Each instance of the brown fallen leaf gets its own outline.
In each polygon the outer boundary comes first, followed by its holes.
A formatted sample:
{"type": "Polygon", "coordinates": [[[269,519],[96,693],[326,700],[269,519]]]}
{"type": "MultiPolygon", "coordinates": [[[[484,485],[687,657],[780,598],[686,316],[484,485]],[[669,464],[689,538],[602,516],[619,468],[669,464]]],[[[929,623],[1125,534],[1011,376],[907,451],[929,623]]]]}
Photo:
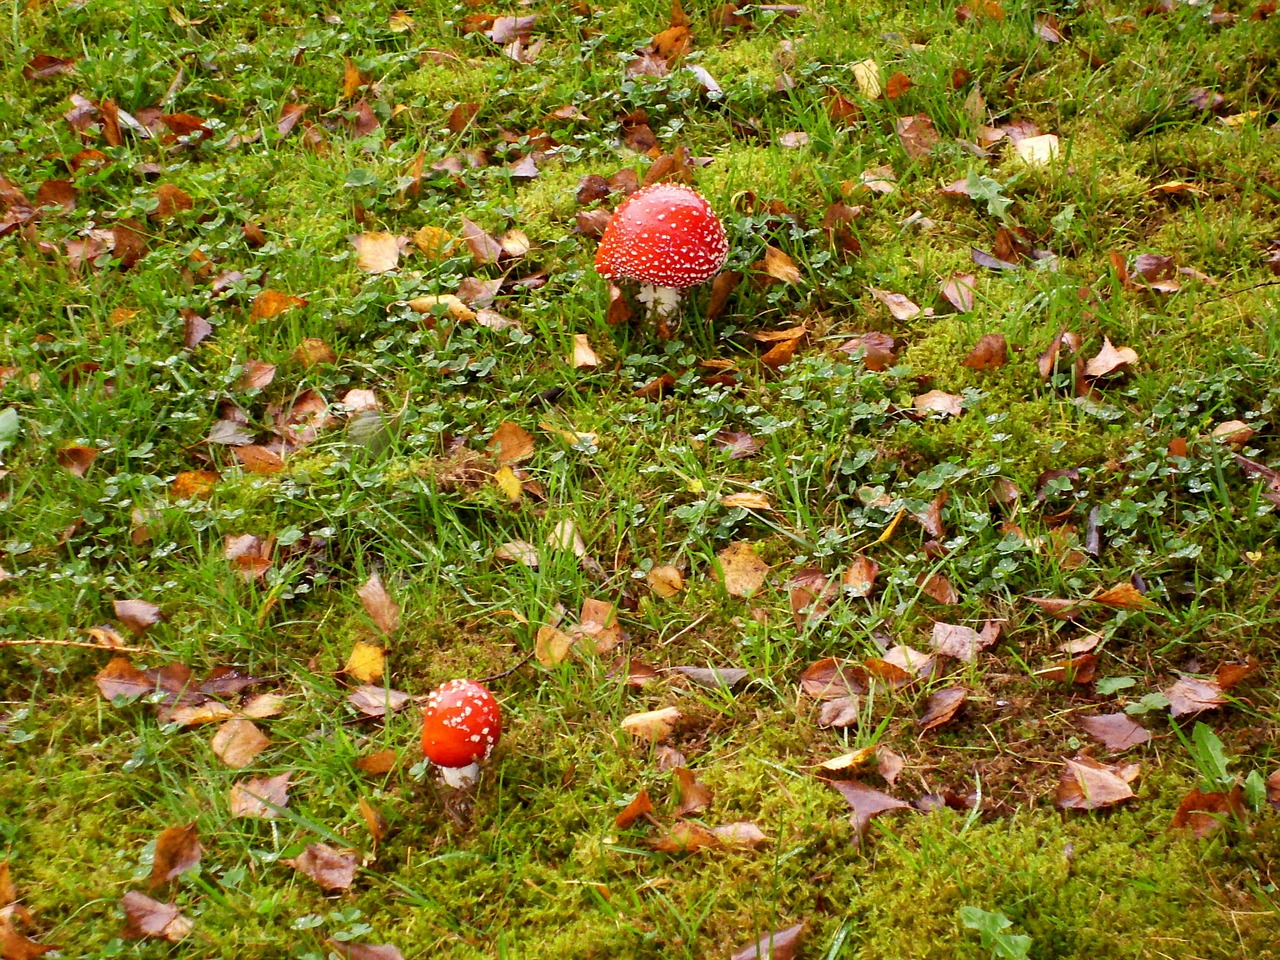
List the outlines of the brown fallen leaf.
{"type": "Polygon", "coordinates": [[[946,416],[959,416],[963,414],[963,396],[951,394],[935,389],[913,398],[913,408],[919,411],[936,413],[946,416]]]}
{"type": "Polygon", "coordinates": [[[924,114],[917,115],[897,118],[895,127],[900,143],[909,157],[914,160],[923,160],[941,140],[930,117],[924,114]]]}
{"type": "Polygon", "coordinates": [[[1181,802],[1170,823],[1169,829],[1190,828],[1196,838],[1205,838],[1220,829],[1230,820],[1242,823],[1245,819],[1245,810],[1242,787],[1237,786],[1228,793],[1216,792],[1205,793],[1194,787],[1181,802]]]}
{"type": "Polygon", "coordinates": [[[408,693],[373,685],[361,685],[353,690],[347,697],[348,702],[363,715],[369,717],[384,717],[388,712],[395,713],[407,706],[413,700],[408,693]]]}
{"type": "Polygon", "coordinates": [[[1175,717],[1190,715],[1221,707],[1228,702],[1223,689],[1215,678],[1200,678],[1189,676],[1183,676],[1163,692],[1170,704],[1171,715],[1175,717]]]}
{"type": "Polygon", "coordinates": [[[229,794],[229,806],[232,817],[273,819],[279,816],[279,808],[287,807],[289,800],[288,792],[292,773],[286,772],[270,777],[250,779],[233,784],[229,794]]]}
{"type": "Polygon", "coordinates": [[[250,719],[243,717],[234,717],[222,724],[215,733],[210,743],[211,749],[220,760],[232,768],[241,769],[251,764],[270,744],[270,740],[250,719]]]}
{"type": "Polygon", "coordinates": [[[995,622],[988,622],[981,633],[968,626],[934,622],[931,638],[931,645],[937,654],[951,657],[967,662],[972,662],[978,653],[991,645],[998,637],[999,629],[995,622]]]}
{"type": "Polygon", "coordinates": [[[143,600],[118,600],[113,602],[113,606],[116,616],[131,630],[136,634],[141,634],[161,620],[161,611],[157,605],[143,600]]]}
{"type": "Polygon", "coordinates": [[[523,462],[533,457],[535,452],[535,439],[527,430],[512,421],[504,421],[495,430],[487,444],[486,449],[496,462],[503,465],[510,465],[523,462]]]}
{"type": "Polygon", "coordinates": [[[132,939],[158,939],[176,943],[185,938],[194,928],[194,923],[182,914],[174,903],[163,903],[136,891],[128,891],[121,900],[126,920],[123,936],[132,939]]]}
{"type": "Polygon", "coordinates": [[[769,567],[758,555],[753,544],[745,541],[735,541],[717,554],[717,566],[714,571],[717,580],[721,581],[728,595],[738,597],[749,597],[756,593],[764,583],[769,567]]]}
{"type": "Polygon", "coordinates": [[[1125,713],[1117,713],[1084,717],[1080,718],[1079,724],[1088,734],[1101,742],[1110,751],[1119,752],[1149,741],[1151,737],[1149,732],[1125,713]]]}
{"type": "Polygon", "coordinates": [[[685,666],[672,666],[669,670],[706,689],[731,690],[741,684],[750,676],[750,672],[744,668],[724,667],[716,668],[685,666]]]}
{"type": "Polygon", "coordinates": [[[82,445],[71,445],[57,449],[55,456],[57,464],[77,477],[83,478],[98,455],[98,449],[82,445]]]}
{"type": "Polygon", "coordinates": [[[1139,765],[1133,764],[1122,767],[1104,765],[1091,758],[1083,756],[1067,760],[1059,784],[1056,797],[1056,805],[1062,808],[1093,810],[1111,806],[1134,797],[1130,784],[1140,771],[1139,765]]]}
{"type": "Polygon", "coordinates": [[[1003,334],[985,334],[978,342],[962,363],[964,367],[985,372],[1001,368],[1007,363],[1008,351],[1006,340],[1003,334]]]}
{"type": "Polygon", "coordinates": [[[861,699],[856,695],[849,695],[826,700],[822,703],[817,722],[819,727],[843,729],[858,726],[862,717],[861,708],[861,699]]]}
{"type": "Polygon", "coordinates": [[[851,822],[855,830],[854,846],[861,844],[871,820],[875,817],[888,811],[900,809],[911,809],[909,804],[867,786],[856,780],[826,781],[838,791],[853,810],[851,822]]]}
{"type": "Polygon", "coordinates": [[[868,332],[857,336],[841,344],[839,348],[842,352],[856,356],[861,351],[864,367],[874,372],[883,372],[893,366],[897,361],[898,341],[890,335],[878,332],[868,332]]]}
{"type": "Polygon", "coordinates": [[[851,560],[850,564],[844,571],[841,578],[842,592],[848,596],[863,598],[869,596],[873,589],[876,577],[879,571],[878,563],[865,555],[859,554],[851,560]]]}
{"type": "Polygon", "coordinates": [[[673,733],[676,722],[682,717],[680,711],[674,707],[667,707],[656,710],[634,713],[624,718],[620,724],[622,729],[638,739],[656,743],[665,740],[673,733]]]}
{"type": "Polygon", "coordinates": [[[646,582],[654,593],[663,598],[669,598],[678,594],[684,587],[684,577],[679,568],[671,565],[661,565],[651,568],[646,577],[646,582]]]}
{"type": "Polygon", "coordinates": [[[1091,378],[1100,378],[1111,374],[1138,361],[1138,354],[1130,347],[1115,347],[1108,338],[1104,337],[1104,343],[1098,355],[1091,359],[1086,363],[1084,371],[1085,375],[1091,378]]]}
{"type": "Polygon", "coordinates": [[[922,733],[936,728],[952,720],[967,697],[967,691],[962,687],[949,687],[935,692],[928,699],[925,712],[918,722],[922,733]]]}
{"type": "Polygon", "coordinates": [[[202,851],[195,823],[167,828],[160,833],[155,843],[153,864],[148,885],[153,889],[164,884],[196,866],[200,861],[202,851]]]}
{"type": "Polygon", "coordinates": [[[807,923],[802,922],[787,928],[776,931],[737,951],[732,955],[731,960],[796,960],[799,954],[799,949],[808,931],[807,923]]]}
{"type": "Polygon", "coordinates": [[[801,283],[801,275],[798,267],[789,255],[772,245],[766,246],[764,260],[754,265],[754,268],[779,281],[795,285],[801,283]]]}
{"type": "Polygon", "coordinates": [[[282,861],[315,881],[326,893],[349,889],[354,882],[358,861],[356,855],[350,851],[340,850],[324,843],[312,843],[297,857],[282,861]]]}
{"type": "Polygon", "coordinates": [[[265,289],[255,297],[251,309],[251,317],[255,320],[269,319],[288,311],[308,305],[307,300],[278,291],[265,289]]]}
{"type": "Polygon", "coordinates": [[[711,832],[725,847],[741,849],[754,849],[768,842],[769,838],[764,833],[755,823],[739,821],[710,828],[711,832]]]}
{"type": "Polygon", "coordinates": [[[1135,610],[1149,609],[1155,606],[1154,602],[1142,594],[1132,583],[1122,582],[1111,588],[1090,598],[1093,602],[1116,609],[1135,610]]]}
{"type": "Polygon", "coordinates": [[[916,582],[922,593],[942,605],[956,605],[959,601],[959,597],[949,580],[940,573],[932,573],[922,572],[917,578],[916,582]]]}
{"type": "Polygon", "coordinates": [[[703,782],[698,779],[695,773],[684,766],[679,766],[672,771],[679,800],[673,811],[674,817],[681,818],[701,811],[709,806],[713,798],[713,793],[703,782]]]}
{"type": "Polygon", "coordinates": [[[800,690],[806,695],[817,699],[833,699],[869,692],[869,677],[865,667],[853,661],[829,657],[815,662],[807,667],[799,677],[800,690]]]}
{"type": "Polygon", "coordinates": [[[924,314],[922,308],[904,295],[874,287],[867,287],[874,298],[887,307],[894,318],[900,321],[910,321],[924,314]]]}
{"type": "Polygon", "coordinates": [[[388,748],[360,758],[355,762],[355,766],[362,772],[374,776],[384,775],[394,768],[398,760],[398,756],[395,750],[388,748]]]}
{"type": "Polygon", "coordinates": [[[696,852],[702,849],[720,847],[720,841],[710,830],[696,823],[684,819],[674,823],[666,833],[648,842],[650,848],[659,852],[682,854],[696,852]]]}
{"type": "Polygon", "coordinates": [[[382,944],[374,945],[329,939],[324,942],[329,950],[349,960],[405,960],[402,954],[395,946],[388,944],[382,944]]]}
{"type": "Polygon", "coordinates": [[[616,829],[626,829],[640,819],[653,813],[653,805],[647,789],[641,789],[624,809],[615,817],[614,824],[616,829]]]}
{"type": "Polygon", "coordinates": [[[940,289],[941,294],[958,313],[967,313],[973,310],[977,280],[973,274],[961,273],[956,273],[942,283],[940,289]]]}
{"type": "Polygon", "coordinates": [[[767,512],[773,509],[771,502],[766,494],[750,491],[726,495],[720,498],[720,504],[730,508],[740,507],[745,509],[762,511],[767,512]]]}
{"type": "Polygon", "coordinates": [[[237,385],[239,390],[260,389],[270,385],[274,378],[277,370],[275,365],[255,360],[247,360],[244,365],[243,371],[237,385]]]}
{"type": "Polygon", "coordinates": [[[378,629],[385,635],[390,636],[399,628],[401,620],[401,610],[384,585],[377,570],[371,572],[367,580],[357,591],[359,597],[366,611],[378,629]]]}

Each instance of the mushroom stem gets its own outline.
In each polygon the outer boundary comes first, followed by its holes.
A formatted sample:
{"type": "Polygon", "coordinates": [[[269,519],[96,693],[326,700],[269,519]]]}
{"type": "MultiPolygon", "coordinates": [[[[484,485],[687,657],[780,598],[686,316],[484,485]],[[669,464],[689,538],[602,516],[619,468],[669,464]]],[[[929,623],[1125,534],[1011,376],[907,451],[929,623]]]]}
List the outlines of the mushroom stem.
{"type": "Polygon", "coordinates": [[[678,288],[672,287],[660,287],[644,282],[640,287],[637,299],[647,307],[649,315],[661,319],[670,318],[676,314],[682,291],[678,288]]]}
{"type": "Polygon", "coordinates": [[[478,779],[480,768],[479,763],[474,762],[465,766],[459,767],[448,767],[440,766],[440,770],[444,781],[447,785],[455,789],[461,789],[471,786],[478,779]]]}

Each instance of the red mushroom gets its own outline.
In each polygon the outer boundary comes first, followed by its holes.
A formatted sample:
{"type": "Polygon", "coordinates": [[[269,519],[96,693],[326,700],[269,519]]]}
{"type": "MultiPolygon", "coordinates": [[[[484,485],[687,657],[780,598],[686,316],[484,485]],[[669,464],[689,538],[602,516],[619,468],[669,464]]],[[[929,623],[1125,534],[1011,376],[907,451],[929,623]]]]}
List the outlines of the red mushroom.
{"type": "Polygon", "coordinates": [[[605,228],[595,259],[596,270],[603,278],[634,279],[643,282],[639,297],[660,319],[674,314],[682,290],[708,280],[720,270],[727,257],[729,246],[724,227],[707,201],[691,187],[669,183],[657,183],[635,192],[619,206],[605,228]]]}
{"type": "Polygon", "coordinates": [[[425,757],[440,768],[445,782],[453,788],[467,787],[478,778],[479,762],[489,756],[501,733],[502,722],[499,704],[484,686],[466,679],[456,679],[443,684],[429,694],[423,716],[422,747],[425,757]]]}

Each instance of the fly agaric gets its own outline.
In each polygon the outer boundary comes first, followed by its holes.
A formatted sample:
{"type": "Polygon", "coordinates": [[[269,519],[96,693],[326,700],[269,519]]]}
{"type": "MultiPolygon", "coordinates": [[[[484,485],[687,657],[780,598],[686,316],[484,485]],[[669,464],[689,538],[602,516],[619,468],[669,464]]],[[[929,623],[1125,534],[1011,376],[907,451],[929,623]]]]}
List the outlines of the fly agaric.
{"type": "Polygon", "coordinates": [[[725,262],[729,247],[725,229],[708,202],[692,188],[674,183],[656,183],[634,193],[617,208],[604,231],[595,258],[596,271],[603,277],[611,279],[634,279],[642,282],[639,298],[660,319],[674,314],[682,290],[708,280],[718,272],[725,262]]]}
{"type": "Polygon", "coordinates": [[[470,786],[478,777],[480,761],[489,756],[501,733],[502,722],[499,704],[484,686],[466,679],[457,679],[442,684],[429,694],[424,711],[422,738],[422,748],[426,759],[439,767],[446,783],[455,789],[470,786]]]}

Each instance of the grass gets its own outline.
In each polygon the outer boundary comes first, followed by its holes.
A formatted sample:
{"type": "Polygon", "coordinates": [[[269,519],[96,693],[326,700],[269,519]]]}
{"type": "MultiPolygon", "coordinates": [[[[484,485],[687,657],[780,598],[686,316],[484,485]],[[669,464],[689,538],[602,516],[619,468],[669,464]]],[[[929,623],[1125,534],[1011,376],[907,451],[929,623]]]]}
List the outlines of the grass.
{"type": "Polygon", "coordinates": [[[757,8],[742,26],[717,27],[718,3],[688,2],[694,42],[666,77],[630,76],[624,62],[671,22],[665,2],[470,7],[426,0],[400,14],[388,4],[12,3],[0,34],[0,201],[15,218],[49,180],[74,184],[74,209],[48,208],[0,238],[0,852],[32,921],[19,929],[67,957],[324,957],[337,943],[395,944],[406,957],[716,957],[804,921],[806,958],[991,957],[964,906],[1004,915],[1033,958],[1275,958],[1277,815],[1263,794],[1205,838],[1169,825],[1188,790],[1211,781],[1187,738],[1194,719],[1213,727],[1238,783],[1277,772],[1274,599],[1280,584],[1274,503],[1232,454],[1275,465],[1280,315],[1268,261],[1276,243],[1280,19],[1251,3],[1153,10],[1106,2],[1032,6],[811,3],[797,15],[757,8]],[[709,158],[694,179],[726,222],[741,283],[716,321],[696,290],[674,340],[641,322],[611,326],[591,242],[575,232],[579,179],[650,166],[624,139],[642,110],[661,150],[709,158]],[[571,628],[587,599],[616,604],[625,644],[603,656],[581,644],[562,664],[531,661],[492,683],[509,720],[466,827],[453,820],[416,747],[416,710],[371,720],[351,706],[343,667],[357,640],[387,647],[386,686],[420,696],[447,678],[502,674],[535,650],[539,627],[571,628]],[[237,667],[285,699],[281,714],[258,722],[272,743],[241,771],[211,751],[212,727],[160,723],[147,700],[103,700],[93,682],[111,657],[89,631],[105,623],[126,637],[138,666],[237,667]],[[880,657],[886,641],[928,650],[933,621],[973,624],[1006,621],[994,646],[902,688],[872,687],[852,728],[825,729],[797,680],[815,659],[880,657]],[[1081,752],[1118,761],[1080,729],[1079,717],[1127,708],[1154,736],[1122,758],[1142,765],[1134,800],[1106,810],[1062,811],[1053,805],[1065,760],[1081,752]],[[195,822],[204,850],[199,866],[152,892],[195,922],[181,942],[125,937],[121,896],[146,886],[160,830],[195,822]],[[408,246],[392,272],[362,271],[351,237],[434,227],[461,238],[465,221],[530,239],[527,255],[485,265],[460,246],[436,258],[408,246]],[[907,803],[945,797],[949,807],[878,816],[862,844],[817,764],[861,747],[896,752],[906,767],[892,783],[865,766],[855,776],[907,803]],[[752,822],[770,839],[759,848],[661,852],[677,795],[664,748],[678,750],[715,797],[696,823],[752,822]],[[332,420],[269,474],[251,471],[209,433],[233,403],[256,438],[268,441],[306,390],[329,403],[332,420]],[[1218,710],[1175,720],[1159,694],[1178,678],[1253,658],[1262,665],[1218,710]],[[860,555],[880,564],[870,596],[842,596],[820,617],[793,617],[792,577],[813,567],[834,581],[860,555]],[[416,314],[406,300],[456,291],[470,277],[505,280],[492,307],[515,325],[495,328],[416,314]],[[1062,329],[1078,333],[1086,360],[1108,339],[1139,358],[1082,396],[1068,350],[1044,379],[1036,359],[1062,329]],[[330,896],[284,862],[319,841],[359,852],[355,885],[330,896]],[[517,502],[495,482],[485,445],[504,420],[535,438],[517,502]],[[1032,167],[1004,143],[979,156],[981,128],[1027,122],[1061,138],[1056,162],[1032,167]],[[231,816],[233,783],[291,772],[289,807],[274,821],[231,816]],[[533,63],[508,58],[467,16],[537,15],[533,63]],[[1151,609],[1084,608],[1078,623],[1046,616],[1029,598],[1081,599],[1132,581],[1151,609]],[[1162,254],[1191,271],[1172,295],[1122,283],[1112,260],[1162,254]],[[629,657],[653,667],[747,668],[734,691],[697,687],[668,672],[640,687],[620,680],[629,657]],[[716,557],[734,541],[750,542],[771,571],[749,599],[725,589],[716,557]],[[1074,684],[1045,677],[1062,642],[1100,631],[1096,680],[1074,684]],[[1057,258],[1003,272],[975,267],[970,248],[992,251],[1002,227],[1057,258]],[[71,95],[115,103],[154,134],[71,128],[71,95]],[[623,717],[673,705],[682,717],[662,748],[625,733],[623,717]],[[805,324],[808,333],[790,363],[772,369],[749,334],[805,324]],[[356,593],[378,571],[403,614],[385,637],[356,593]],[[225,546],[242,534],[275,539],[262,577],[241,577],[225,546]],[[868,99],[851,66],[866,59],[913,82],[898,98],[868,99]],[[955,720],[922,734],[917,721],[931,693],[957,685],[969,695],[955,720]],[[898,339],[888,370],[873,370],[840,345],[868,331],[898,339]],[[927,114],[940,137],[927,157],[906,150],[895,122],[927,114]],[[914,398],[934,388],[964,398],[962,417],[908,416],[914,398]],[[136,637],[119,622],[113,601],[155,602],[164,619],[136,637]],[[848,228],[861,252],[833,243],[822,215],[837,200],[863,208],[848,228]],[[1010,362],[981,372],[963,362],[982,335],[1004,335],[1010,362]],[[973,310],[951,312],[938,287],[952,273],[975,273],[973,310]],[[124,223],[145,240],[145,256],[126,264],[100,232],[124,223]],[[800,282],[770,282],[757,267],[770,246],[792,258],[800,282]],[[208,134],[175,139],[151,109],[200,117],[208,134]],[[31,80],[22,71],[40,54],[77,59],[72,73],[31,80]],[[895,320],[869,289],[901,293],[932,312],[895,320]],[[679,567],[684,589],[666,599],[648,587],[649,570],[679,567]],[[258,320],[252,304],[269,289],[307,302],[258,320]],[[613,822],[643,788],[654,797],[654,821],[613,822]],[[750,434],[759,452],[733,459],[716,440],[723,431],[750,434]],[[340,405],[352,388],[375,392],[381,412],[355,415],[340,405]],[[1209,435],[1230,419],[1254,431],[1236,451],[1209,435]],[[863,173],[887,164],[897,181],[886,195],[861,188],[863,173]],[[538,567],[494,559],[513,540],[534,545],[538,567]],[[957,602],[942,606],[921,587],[931,573],[948,578],[957,602]],[[97,452],[82,477],[58,463],[72,446],[97,452]],[[566,520],[582,535],[583,556],[550,544],[566,520]],[[567,358],[583,333],[601,362],[577,368],[567,358]],[[940,535],[912,519],[943,494],[940,535]],[[375,776],[357,762],[389,748],[397,765],[375,776]],[[159,186],[178,187],[191,209],[160,210],[159,186]],[[743,491],[767,495],[770,511],[722,503],[743,491]],[[269,384],[245,386],[251,361],[276,366],[269,384]],[[939,192],[955,180],[980,184],[984,200],[939,192]],[[1051,44],[1037,26],[1051,12],[1068,38],[1051,44]],[[184,347],[193,316],[208,321],[209,337],[184,347]],[[188,487],[192,470],[217,474],[208,491],[188,487]],[[313,363],[298,351],[310,339],[332,351],[313,363]],[[300,103],[303,119],[282,135],[280,117],[300,103]],[[511,171],[537,150],[536,179],[511,171]],[[387,821],[371,832],[361,801],[387,821]]]}

